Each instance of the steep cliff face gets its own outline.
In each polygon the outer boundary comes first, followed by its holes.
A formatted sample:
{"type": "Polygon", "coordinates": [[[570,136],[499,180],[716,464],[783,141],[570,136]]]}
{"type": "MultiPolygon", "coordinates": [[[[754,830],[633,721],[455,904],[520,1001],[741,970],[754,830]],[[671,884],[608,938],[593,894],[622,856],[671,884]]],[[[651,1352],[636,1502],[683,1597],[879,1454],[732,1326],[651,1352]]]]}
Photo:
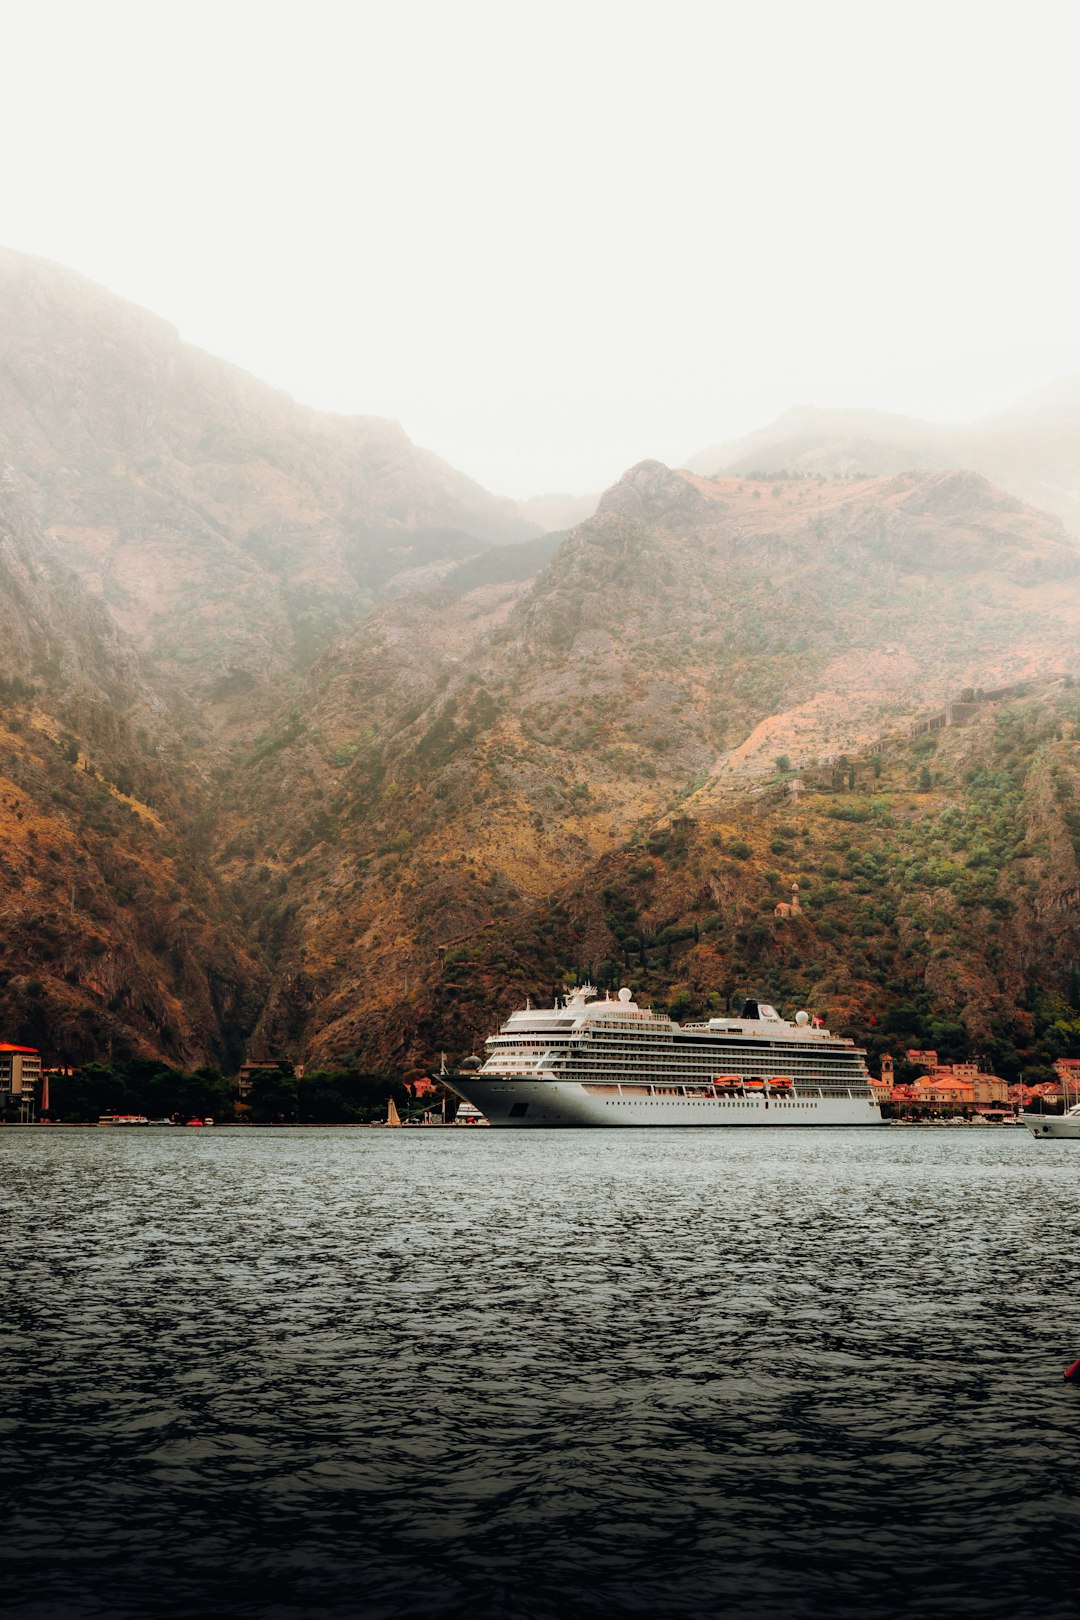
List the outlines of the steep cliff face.
{"type": "Polygon", "coordinates": [[[76,577],[54,563],[23,497],[9,478],[0,490],[0,604],[5,630],[0,646],[0,1021],[5,1039],[30,1042],[58,1059],[78,1061],[116,1050],[188,1064],[231,1061],[256,1015],[262,991],[261,973],[246,945],[231,903],[207,865],[200,819],[205,809],[205,737],[142,676],[138,654],[76,577]]]}
{"type": "Polygon", "coordinates": [[[262,695],[371,607],[395,579],[539,532],[520,513],[411,442],[397,424],[368,417],[342,418],[311,411],[223,362],[183,344],[168,324],[53,265],[0,251],[0,450],[29,488],[38,520],[53,546],[163,674],[229,719],[260,710],[249,694],[262,695]]]}
{"type": "Polygon", "coordinates": [[[436,995],[442,963],[490,925],[529,924],[556,896],[595,888],[598,860],[675,811],[706,821],[733,814],[752,825],[755,799],[783,753],[796,772],[842,750],[861,751],[915,712],[972,688],[995,688],[1059,670],[1072,659],[1080,600],[1076,549],[1059,524],[965,474],[825,482],[703,481],[648,462],[628,473],[532,583],[505,598],[499,612],[469,596],[389,606],[313,671],[301,703],[266,739],[226,823],[240,828],[223,847],[227,870],[253,894],[269,873],[280,892],[275,948],[280,968],[260,1033],[269,1045],[299,1041],[318,1058],[356,1049],[368,1062],[421,1058],[436,1038],[453,1048],[454,1021],[436,995]]]}
{"type": "Polygon", "coordinates": [[[739,441],[714,445],[691,456],[686,466],[704,475],[772,473],[779,470],[807,475],[847,476],[900,474],[913,469],[940,471],[962,468],[974,470],[1023,501],[1059,516],[1073,533],[1080,533],[1080,491],[1076,473],[1080,462],[1080,378],[1066,378],[1036,393],[1009,409],[971,424],[955,425],[927,422],[870,410],[798,407],[739,441]]]}

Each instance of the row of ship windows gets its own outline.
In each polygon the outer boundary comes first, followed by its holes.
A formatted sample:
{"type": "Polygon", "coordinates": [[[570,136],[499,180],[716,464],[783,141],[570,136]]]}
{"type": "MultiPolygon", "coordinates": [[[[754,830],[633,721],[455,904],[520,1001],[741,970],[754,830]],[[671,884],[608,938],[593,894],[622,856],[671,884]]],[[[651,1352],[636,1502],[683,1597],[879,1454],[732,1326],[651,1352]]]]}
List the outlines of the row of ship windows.
{"type": "MultiPolygon", "coordinates": [[[[709,1099],[681,1098],[680,1103],[697,1103],[703,1106],[722,1107],[755,1108],[761,1107],[761,1100],[744,1101],[736,1099],[709,1099]]],[[[667,1099],[662,1097],[641,1100],[624,1098],[605,1100],[605,1106],[623,1107],[630,1106],[648,1106],[653,1103],[666,1105],[667,1099]]],[[[813,1109],[818,1105],[812,1102],[772,1100],[770,1106],[774,1108],[799,1109],[813,1109]]]]}
{"type": "Polygon", "coordinates": [[[675,1044],[688,1047],[723,1044],[736,1048],[751,1045],[757,1048],[783,1050],[840,1049],[853,1043],[839,1038],[806,1040],[776,1039],[769,1040],[723,1037],[714,1031],[689,1034],[685,1032],[675,1033],[669,1029],[623,1030],[606,1025],[602,1028],[587,1029],[557,1028],[501,1032],[488,1038],[492,1042],[560,1041],[591,1042],[610,1041],[621,1045],[659,1043],[665,1046],[675,1044]]]}
{"type": "Polygon", "coordinates": [[[523,1056],[533,1056],[537,1053],[549,1053],[581,1063],[692,1063],[701,1068],[722,1069],[727,1063],[733,1068],[752,1069],[761,1064],[771,1064],[772,1068],[793,1064],[842,1067],[847,1068],[862,1060],[856,1051],[686,1051],[670,1047],[649,1049],[638,1047],[626,1052],[617,1047],[558,1047],[551,1042],[513,1042],[512,1047],[498,1048],[497,1053],[502,1059],[518,1051],[523,1056]]]}
{"type": "Polygon", "coordinates": [[[723,1069],[752,1069],[756,1066],[795,1066],[799,1068],[840,1065],[848,1068],[859,1061],[858,1053],[837,1050],[815,1051],[696,1051],[677,1048],[624,1048],[590,1044],[586,1047],[561,1047],[552,1042],[518,1040],[505,1047],[496,1048],[492,1055],[509,1056],[516,1051],[525,1057],[544,1053],[574,1059],[580,1063],[596,1063],[605,1059],[619,1063],[693,1063],[700,1068],[723,1069]]]}
{"type": "MultiPolygon", "coordinates": [[[[674,1047],[689,1051],[700,1051],[704,1045],[711,1051],[729,1052],[733,1055],[746,1053],[747,1043],[718,1045],[714,1038],[663,1038],[622,1035],[605,1030],[582,1034],[560,1034],[537,1032],[533,1035],[501,1034],[489,1038],[487,1045],[547,1046],[566,1045],[601,1047],[613,1047],[620,1050],[633,1047],[643,1050],[669,1051],[674,1047]]],[[[753,1050],[798,1055],[851,1050],[852,1042],[795,1042],[771,1041],[753,1043],[753,1050]]]]}
{"type": "MultiPolygon", "coordinates": [[[[736,1066],[721,1071],[716,1066],[672,1061],[662,1064],[629,1060],[607,1061],[578,1059],[567,1063],[554,1064],[560,1073],[605,1073],[628,1072],[638,1074],[652,1072],[676,1073],[681,1075],[711,1078],[721,1073],[731,1073],[743,1077],[755,1078],[785,1075],[795,1079],[821,1076],[827,1078],[863,1077],[867,1071],[858,1064],[832,1065],[825,1064],[807,1065],[789,1065],[783,1069],[751,1064],[736,1066]]],[[[527,1060],[520,1067],[534,1065],[534,1060],[527,1060]]],[[[502,1059],[503,1063],[512,1064],[514,1059],[502,1059]]]]}
{"type": "MultiPolygon", "coordinates": [[[[560,1069],[553,1071],[554,1077],[566,1081],[613,1081],[624,1080],[628,1083],[640,1083],[653,1078],[649,1072],[636,1071],[624,1066],[620,1068],[574,1070],[560,1069]]],[[[857,1072],[844,1075],[803,1075],[791,1077],[798,1086],[846,1087],[852,1085],[864,1087],[869,1083],[868,1076],[857,1072]]],[[[678,1073],[668,1068],[664,1076],[666,1080],[686,1084],[708,1085],[713,1082],[715,1076],[678,1073]]],[[[485,1074],[521,1075],[524,1079],[545,1072],[532,1066],[517,1068],[509,1063],[496,1069],[484,1070],[485,1074]]],[[[756,1079],[771,1080],[783,1076],[734,1076],[736,1080],[756,1079]]],[[[664,1084],[664,1079],[658,1079],[654,1083],[664,1084]]]]}
{"type": "Polygon", "coordinates": [[[623,1051],[593,1047],[567,1050],[551,1047],[527,1050],[547,1050],[576,1060],[639,1061],[667,1064],[673,1062],[720,1068],[727,1064],[749,1068],[764,1064],[779,1067],[791,1064],[826,1064],[848,1066],[861,1061],[858,1054],[851,1052],[813,1053],[731,1053],[689,1052],[676,1049],[654,1052],[640,1051],[623,1051]]]}
{"type": "MultiPolygon", "coordinates": [[[[812,1085],[801,1082],[796,1097],[808,1096],[825,1098],[848,1097],[872,1099],[872,1093],[867,1083],[828,1082],[812,1085]]],[[[674,1095],[691,1100],[716,1101],[736,1103],[738,1099],[714,1097],[710,1090],[700,1098],[688,1093],[686,1088],[694,1082],[672,1084],[659,1081],[649,1088],[656,1096],[674,1095]]],[[[569,1078],[571,1083],[582,1084],[586,1089],[595,1088],[597,1081],[585,1078],[558,1076],[563,1083],[569,1078]]],[[[640,1077],[623,1076],[621,1083],[635,1091],[643,1089],[640,1077]]],[[[502,1072],[496,1077],[506,1080],[526,1080],[535,1077],[528,1075],[516,1076],[508,1072],[502,1072]]],[[[748,1100],[747,1106],[759,1105],[764,1099],[764,1093],[748,1100]]],[[[776,1106],[785,1101],[770,1091],[770,1101],[776,1106]]],[[[608,1079],[603,1082],[603,1089],[609,1089],[619,1081],[608,1079]]]]}

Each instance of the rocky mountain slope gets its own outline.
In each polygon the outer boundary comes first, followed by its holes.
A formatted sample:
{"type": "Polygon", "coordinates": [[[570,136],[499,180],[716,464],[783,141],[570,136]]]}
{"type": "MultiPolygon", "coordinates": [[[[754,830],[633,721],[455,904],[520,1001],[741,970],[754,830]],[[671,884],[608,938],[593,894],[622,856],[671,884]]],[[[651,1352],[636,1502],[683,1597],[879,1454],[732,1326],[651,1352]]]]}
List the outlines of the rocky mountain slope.
{"type": "Polygon", "coordinates": [[[869,410],[796,407],[769,425],[733,443],[714,445],[692,456],[686,466],[708,477],[717,473],[769,474],[775,472],[852,476],[898,474],[912,469],[941,470],[962,468],[974,470],[1022,500],[1059,516],[1074,533],[1080,533],[1080,378],[1066,378],[1032,395],[1008,410],[966,425],[938,424],[869,410]]]}
{"type": "Polygon", "coordinates": [[[448,957],[433,991],[433,1022],[450,1046],[464,1048],[537,988],[589,977],[602,988],[628,982],[646,1000],[685,1020],[721,1012],[748,989],[792,1011],[805,1005],[860,1041],[872,1055],[928,1045],[950,1060],[972,1056],[1011,1078],[1080,1050],[1080,688],[1067,678],[965,706],[954,725],[912,737],[902,732],[883,739],[877,750],[804,772],[798,793],[782,773],[753,796],[710,801],[697,816],[679,812],[605,856],[589,871],[513,922],[496,921],[448,957]]]}
{"type": "Polygon", "coordinates": [[[1045,1058],[1049,1012],[1067,1023],[1074,949],[1076,725],[1080,552],[1062,523],[967,470],[712,478],[647,462],[630,470],[570,532],[537,535],[518,513],[415,447],[390,423],[320,417],[179,341],[168,326],[53,268],[10,256],[0,263],[0,595],[8,633],[0,650],[0,1028],[61,1058],[131,1053],[174,1063],[235,1066],[243,1052],[395,1070],[466,1052],[523,993],[546,994],[573,973],[625,978],[680,1011],[710,1006],[743,982],[824,1005],[854,1027],[878,1013],[929,1039],[1045,1058]],[[806,899],[786,928],[772,913],[797,878],[806,899]],[[914,720],[966,722],[911,738],[914,720]]]}
{"type": "Polygon", "coordinates": [[[0,1021],[6,1039],[36,1044],[58,1061],[77,1061],[116,1052],[157,1056],[179,1064],[234,1063],[265,993],[265,975],[239,928],[234,906],[207,860],[203,781],[208,742],[171,698],[145,680],[137,652],[77,577],[51,561],[32,513],[9,480],[0,485],[0,605],[5,629],[0,647],[0,1021]]]}
{"type": "Polygon", "coordinates": [[[352,639],[314,667],[301,700],[267,737],[223,820],[222,866],[253,905],[269,883],[279,895],[274,919],[275,985],[259,1034],[269,1047],[300,1043],[318,1059],[351,1050],[369,1062],[419,1060],[434,1040],[454,1049],[456,1025],[436,996],[441,965],[486,927],[528,923],[576,885],[594,894],[598,860],[674,815],[755,822],[756,796],[784,753],[796,773],[847,750],[863,750],[925,705],[942,703],[966,688],[994,688],[1066,669],[1074,662],[1080,597],[1077,548],[1056,520],[1032,511],[968,473],[864,480],[707,481],[648,462],[628,473],[532,583],[501,599],[432,597],[382,609],[352,639]]]}

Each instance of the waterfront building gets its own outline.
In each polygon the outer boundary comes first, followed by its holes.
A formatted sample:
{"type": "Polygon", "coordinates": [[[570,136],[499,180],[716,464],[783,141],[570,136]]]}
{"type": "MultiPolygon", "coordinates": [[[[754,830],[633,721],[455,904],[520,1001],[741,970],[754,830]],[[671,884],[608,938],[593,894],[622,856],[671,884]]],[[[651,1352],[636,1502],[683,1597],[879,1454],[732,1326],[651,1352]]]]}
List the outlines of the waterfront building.
{"type": "Polygon", "coordinates": [[[297,1078],[303,1078],[303,1066],[297,1067],[288,1059],[280,1060],[257,1060],[245,1061],[241,1066],[236,1084],[237,1095],[242,1100],[246,1099],[250,1091],[252,1078],[258,1073],[290,1074],[297,1078]]]}
{"type": "Polygon", "coordinates": [[[437,1087],[429,1076],[422,1076],[413,1080],[404,1082],[405,1088],[415,1098],[421,1098],[425,1096],[433,1095],[437,1092],[437,1087]]]}
{"type": "Polygon", "coordinates": [[[32,1120],[34,1116],[37,1090],[42,1074],[40,1054],[37,1049],[0,1042],[0,1111],[5,1112],[17,1107],[20,1120],[32,1120]]]}
{"type": "Polygon", "coordinates": [[[883,1054],[881,1061],[881,1073],[880,1080],[870,1076],[870,1085],[879,1103],[887,1102],[896,1100],[894,1096],[895,1080],[893,1058],[888,1054],[883,1054]]]}
{"type": "Polygon", "coordinates": [[[912,1100],[935,1105],[973,1106],[976,1099],[973,1085],[965,1078],[957,1078],[940,1069],[936,1074],[924,1077],[911,1085],[912,1100]]]}
{"type": "Polygon", "coordinates": [[[908,1049],[904,1056],[910,1064],[923,1068],[927,1072],[910,1088],[916,1100],[921,1096],[930,1101],[958,1102],[978,1107],[1004,1105],[1008,1100],[1008,1088],[1004,1079],[981,1070],[976,1062],[945,1064],[939,1063],[937,1051],[908,1049]]]}
{"type": "Polygon", "coordinates": [[[1033,1085],[1020,1082],[1009,1086],[1007,1092],[1009,1102],[1026,1109],[1039,1106],[1040,1102],[1055,1104],[1063,1099],[1064,1094],[1062,1086],[1054,1082],[1040,1082],[1033,1085]]]}
{"type": "Polygon", "coordinates": [[[1066,1097],[1075,1100],[1080,1100],[1080,1059],[1074,1058],[1060,1058],[1055,1061],[1053,1066],[1061,1085],[1063,1093],[1066,1097]]]}

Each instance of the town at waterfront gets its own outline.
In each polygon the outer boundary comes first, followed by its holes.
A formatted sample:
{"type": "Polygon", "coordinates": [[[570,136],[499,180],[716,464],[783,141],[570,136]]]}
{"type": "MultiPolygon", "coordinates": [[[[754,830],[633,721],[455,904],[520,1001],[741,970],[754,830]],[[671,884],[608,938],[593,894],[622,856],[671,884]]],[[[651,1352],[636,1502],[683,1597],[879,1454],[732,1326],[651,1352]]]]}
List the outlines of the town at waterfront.
{"type": "MultiPolygon", "coordinates": [[[[463,1110],[458,1094],[440,1080],[438,1072],[413,1069],[401,1076],[364,1072],[354,1066],[314,1070],[284,1057],[245,1061],[232,1076],[208,1066],[185,1072],[145,1058],[49,1066],[37,1048],[0,1042],[0,1123],[7,1125],[89,1124],[136,1120],[163,1124],[342,1125],[385,1123],[436,1125],[472,1118],[476,1110],[463,1110]]],[[[882,1053],[879,1076],[869,1080],[884,1117],[894,1122],[920,1124],[950,1120],[981,1124],[1007,1124],[1027,1110],[1059,1114],[1080,1095],[1080,1058],[1060,1057],[1053,1062],[1053,1076],[1009,1082],[971,1062],[940,1062],[936,1050],[907,1048],[897,1057],[882,1053]]]]}

